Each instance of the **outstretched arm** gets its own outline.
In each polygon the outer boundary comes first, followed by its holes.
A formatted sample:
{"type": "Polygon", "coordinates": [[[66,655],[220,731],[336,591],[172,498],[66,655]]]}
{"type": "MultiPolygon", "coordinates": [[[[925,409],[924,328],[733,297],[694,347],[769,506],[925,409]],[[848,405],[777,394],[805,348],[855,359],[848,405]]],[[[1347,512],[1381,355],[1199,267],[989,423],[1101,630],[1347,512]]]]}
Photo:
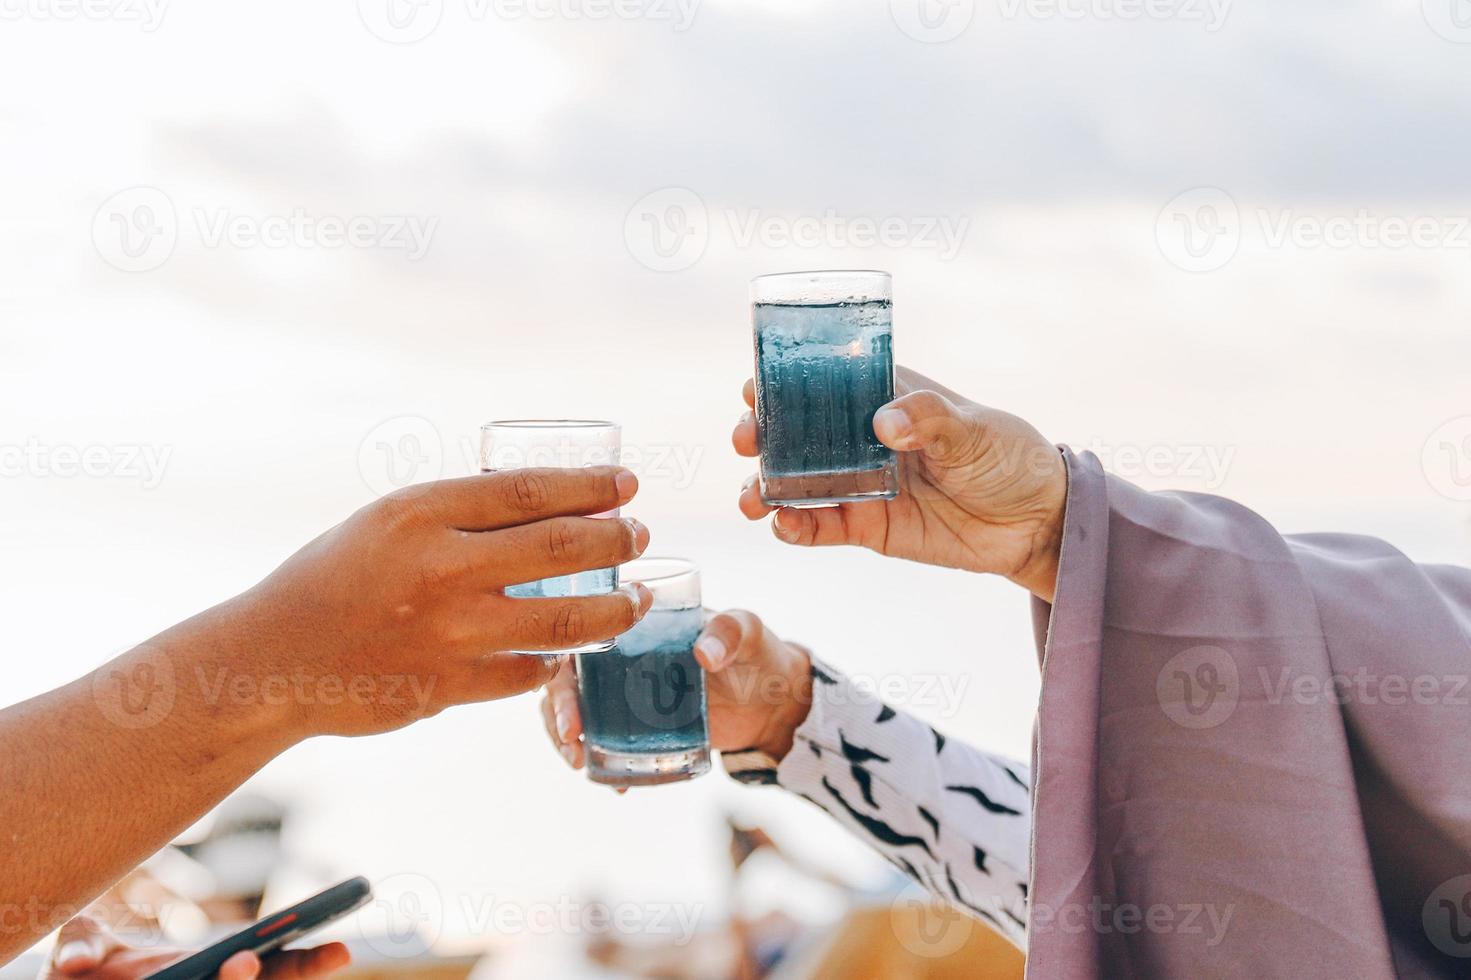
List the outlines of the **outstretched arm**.
{"type": "Polygon", "coordinates": [[[582,517],[615,509],[633,497],[637,483],[628,471],[607,468],[581,471],[531,470],[473,477],[413,488],[372,504],[308,545],[256,588],[166,631],[72,684],[0,712],[0,963],[79,913],[102,890],[189,825],[275,755],[313,734],[360,735],[392,730],[456,704],[496,699],[537,687],[555,672],[556,661],[493,651],[559,649],[616,635],[634,624],[650,605],[647,590],[580,599],[513,599],[501,593],[506,585],[626,562],[645,548],[648,534],[637,522],[582,517]]]}
{"type": "MultiPolygon", "coordinates": [[[[986,920],[1019,946],[1024,944],[1031,808],[1026,767],[948,740],[921,721],[884,704],[799,645],[782,641],[751,612],[732,611],[713,616],[696,645],[696,656],[708,672],[710,737],[732,777],[748,783],[779,785],[812,801],[938,897],[986,920]]],[[[547,730],[568,762],[579,768],[583,761],[582,728],[573,665],[569,663],[549,685],[543,709],[547,730]]]]}

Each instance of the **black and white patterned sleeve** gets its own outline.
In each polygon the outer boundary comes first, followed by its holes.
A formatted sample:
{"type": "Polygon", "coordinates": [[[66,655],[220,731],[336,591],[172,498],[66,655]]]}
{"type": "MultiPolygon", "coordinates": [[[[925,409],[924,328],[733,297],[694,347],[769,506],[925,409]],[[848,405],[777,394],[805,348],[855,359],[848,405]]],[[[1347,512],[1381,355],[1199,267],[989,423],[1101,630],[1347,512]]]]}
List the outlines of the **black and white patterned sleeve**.
{"type": "Polygon", "coordinates": [[[1028,767],[950,740],[920,720],[890,707],[829,666],[813,660],[813,706],[781,764],[758,752],[725,753],[721,760],[732,777],[746,783],[779,785],[822,808],[916,881],[947,902],[962,907],[993,926],[1019,947],[1025,948],[1031,812],[1028,767]]]}

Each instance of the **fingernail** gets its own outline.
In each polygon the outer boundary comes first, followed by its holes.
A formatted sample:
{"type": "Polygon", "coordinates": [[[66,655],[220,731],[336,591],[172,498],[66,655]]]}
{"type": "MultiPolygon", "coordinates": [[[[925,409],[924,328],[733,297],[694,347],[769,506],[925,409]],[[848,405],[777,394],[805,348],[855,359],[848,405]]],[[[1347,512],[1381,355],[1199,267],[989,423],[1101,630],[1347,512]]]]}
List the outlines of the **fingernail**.
{"type": "Polygon", "coordinates": [[[636,552],[641,555],[647,548],[650,541],[650,533],[646,525],[636,519],[628,518],[624,521],[633,533],[636,552]]]}
{"type": "Polygon", "coordinates": [[[799,536],[798,530],[790,524],[793,519],[784,511],[779,511],[774,519],[773,526],[778,537],[784,541],[795,544],[799,536]]]}
{"type": "Polygon", "coordinates": [[[575,768],[576,760],[575,751],[571,745],[562,745],[559,750],[564,759],[569,765],[575,768]]]}
{"type": "Polygon", "coordinates": [[[643,610],[646,606],[652,604],[652,594],[648,588],[640,583],[633,583],[621,589],[634,604],[636,610],[643,610]]]}
{"type": "Polygon", "coordinates": [[[625,470],[620,470],[615,477],[615,484],[621,500],[627,502],[636,494],[638,487],[638,481],[632,472],[625,470]]]}
{"type": "Polygon", "coordinates": [[[726,644],[715,636],[708,635],[699,639],[696,644],[696,650],[701,653],[710,669],[720,669],[728,652],[726,644]]]}
{"type": "Polygon", "coordinates": [[[881,409],[875,414],[874,421],[875,430],[882,426],[889,430],[890,438],[895,441],[906,439],[911,434],[912,423],[907,414],[902,409],[889,407],[881,409]]]}
{"type": "Polygon", "coordinates": [[[72,940],[62,945],[57,953],[56,961],[59,966],[64,966],[71,962],[86,959],[92,956],[91,944],[83,940],[72,940]]]}
{"type": "MultiPolygon", "coordinates": [[[[564,711],[557,710],[554,715],[556,728],[560,742],[565,743],[569,742],[571,727],[570,720],[564,711]]],[[[565,744],[561,747],[565,750],[569,747],[565,744]]]]}

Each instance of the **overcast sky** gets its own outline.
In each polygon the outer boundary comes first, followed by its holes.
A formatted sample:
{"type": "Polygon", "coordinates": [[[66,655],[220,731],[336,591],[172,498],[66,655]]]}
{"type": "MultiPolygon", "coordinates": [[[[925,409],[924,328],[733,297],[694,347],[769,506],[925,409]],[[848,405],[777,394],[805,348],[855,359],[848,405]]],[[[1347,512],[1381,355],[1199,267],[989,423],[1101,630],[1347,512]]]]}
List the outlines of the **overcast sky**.
{"type": "MultiPolygon", "coordinates": [[[[660,549],[703,561],[710,604],[749,606],[854,670],[966,678],[962,703],[914,708],[957,734],[1024,757],[1036,680],[1025,600],[1005,586],[851,555],[795,556],[740,520],[732,501],[748,466],[727,447],[751,353],[745,283],[756,273],[807,268],[885,268],[895,272],[898,357],[976,398],[1017,412],[1145,485],[1229,493],[1294,530],[1352,530],[1389,536],[1419,558],[1465,561],[1471,480],[1470,330],[1471,11],[1463,0],[1250,1],[1141,0],[622,0],[620,6],[442,0],[224,5],[107,0],[80,18],[57,0],[0,1],[0,460],[1,608],[14,646],[0,701],[32,694],[256,580],[293,549],[418,465],[416,479],[470,470],[477,424],[504,416],[614,416],[650,468],[637,510],[660,549]],[[100,473],[76,476],[53,453],[101,446],[100,473]],[[832,579],[841,609],[809,599],[813,575],[832,579]]],[[[544,852],[592,821],[633,838],[673,812],[654,795],[622,808],[560,771],[551,751],[509,751],[539,737],[531,702],[463,711],[422,730],[360,745],[307,746],[263,777],[312,801],[320,863],[345,871],[422,869],[437,880],[534,894],[585,885],[590,851],[544,852]],[[390,763],[401,781],[390,807],[379,779],[390,763]],[[511,809],[497,787],[526,787],[511,809]]],[[[632,893],[718,893],[718,852],[694,881],[658,853],[631,847],[604,882],[632,893]]],[[[714,778],[686,791],[676,846],[715,847],[719,806],[754,804],[714,778]]],[[[821,825],[768,799],[764,807],[831,850],[821,825]]]]}

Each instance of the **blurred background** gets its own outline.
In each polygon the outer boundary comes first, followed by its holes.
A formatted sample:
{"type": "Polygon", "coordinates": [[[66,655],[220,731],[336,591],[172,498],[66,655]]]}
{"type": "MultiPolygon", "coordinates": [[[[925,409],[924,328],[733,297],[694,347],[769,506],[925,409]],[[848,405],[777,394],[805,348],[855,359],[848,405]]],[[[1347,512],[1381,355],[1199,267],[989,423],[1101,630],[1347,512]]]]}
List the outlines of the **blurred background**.
{"type": "MultiPolygon", "coordinates": [[[[898,359],[972,397],[1012,411],[1146,487],[1225,493],[1292,531],[1341,530],[1385,536],[1418,560],[1465,562],[1471,509],[1471,190],[1471,8],[1465,0],[1315,0],[1291,5],[1208,0],[349,0],[222,5],[146,0],[2,0],[0,24],[0,594],[9,652],[0,701],[12,703],[69,680],[168,625],[251,585],[308,539],[394,486],[474,471],[478,425],[504,416],[617,419],[644,488],[630,512],[652,527],[654,552],[699,561],[708,605],[747,607],[952,736],[1025,760],[1038,684],[1027,599],[1009,584],[852,553],[793,551],[739,516],[733,501],[751,467],[728,446],[752,358],[746,281],[765,271],[875,267],[893,272],[898,359]]],[[[711,777],[620,798],[567,770],[544,739],[535,699],[459,709],[385,738],[316,741],[295,748],[142,874],[141,892],[191,910],[169,928],[185,940],[357,873],[374,880],[379,902],[339,928],[369,963],[504,976],[755,976],[736,948],[794,949],[911,901],[881,862],[800,800],[711,777]]],[[[966,924],[910,929],[891,917],[874,930],[934,971],[966,924]]]]}

